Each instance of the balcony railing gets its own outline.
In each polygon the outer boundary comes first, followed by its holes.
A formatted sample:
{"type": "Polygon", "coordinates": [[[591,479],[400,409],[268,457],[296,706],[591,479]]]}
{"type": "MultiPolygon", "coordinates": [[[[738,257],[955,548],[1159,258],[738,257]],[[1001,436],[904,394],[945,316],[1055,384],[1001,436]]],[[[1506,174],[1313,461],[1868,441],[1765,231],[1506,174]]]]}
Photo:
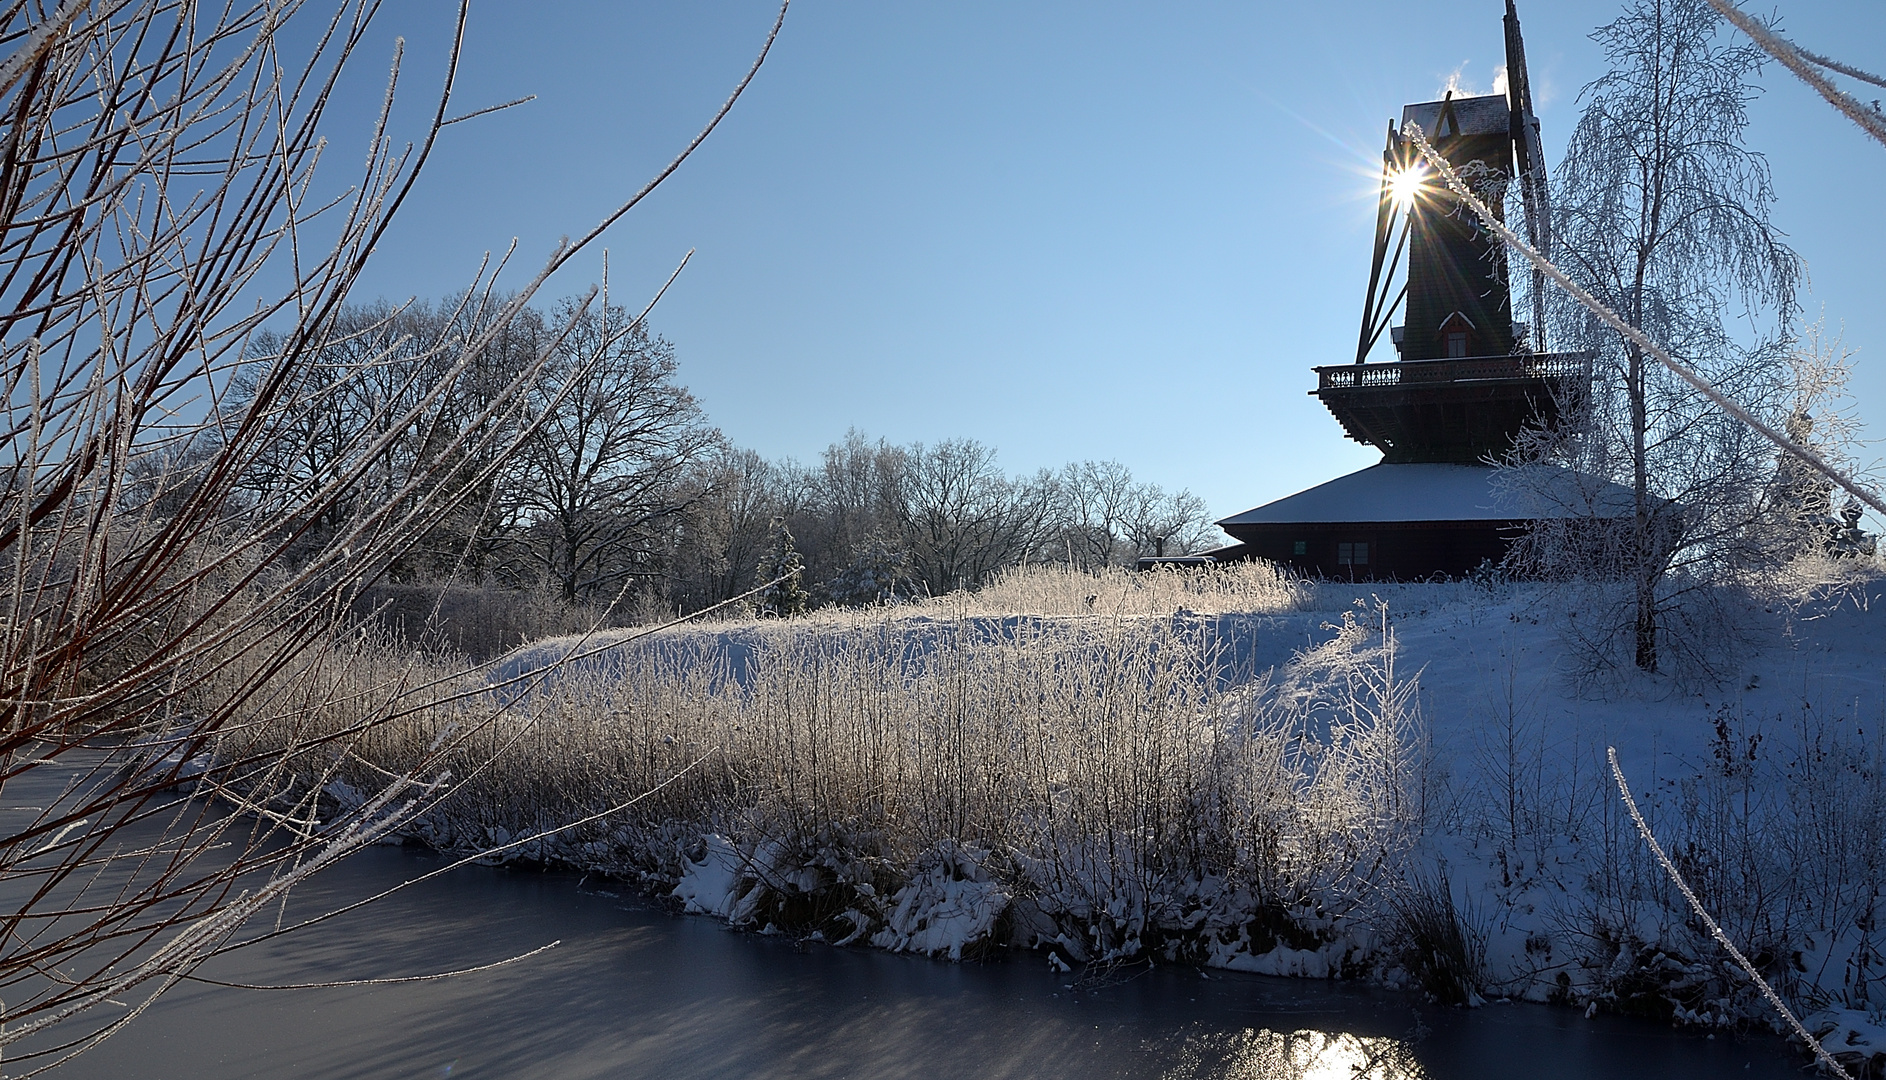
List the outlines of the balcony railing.
{"type": "Polygon", "coordinates": [[[1322,366],[1314,368],[1319,378],[1318,392],[1329,390],[1402,386],[1406,385],[1551,378],[1588,377],[1591,370],[1590,354],[1581,352],[1566,352],[1381,363],[1322,366]]]}

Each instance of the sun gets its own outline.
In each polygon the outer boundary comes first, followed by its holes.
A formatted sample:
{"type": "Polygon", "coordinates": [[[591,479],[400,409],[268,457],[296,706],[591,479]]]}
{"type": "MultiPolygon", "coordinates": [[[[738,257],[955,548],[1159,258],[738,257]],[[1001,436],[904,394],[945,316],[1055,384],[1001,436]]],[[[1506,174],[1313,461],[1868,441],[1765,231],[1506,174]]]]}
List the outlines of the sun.
{"type": "Polygon", "coordinates": [[[1403,169],[1391,175],[1388,180],[1388,190],[1397,205],[1404,210],[1410,207],[1419,193],[1424,190],[1427,173],[1425,165],[1416,164],[1403,169]]]}

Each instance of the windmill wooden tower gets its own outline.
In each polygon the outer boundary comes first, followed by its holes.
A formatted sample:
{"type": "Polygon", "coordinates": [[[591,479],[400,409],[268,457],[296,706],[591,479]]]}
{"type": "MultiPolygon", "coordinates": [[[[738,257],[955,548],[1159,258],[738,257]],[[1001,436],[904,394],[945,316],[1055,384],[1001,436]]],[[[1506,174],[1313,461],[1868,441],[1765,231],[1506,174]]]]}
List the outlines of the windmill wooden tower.
{"type": "MultiPolygon", "coordinates": [[[[1534,117],[1517,12],[1508,0],[1505,21],[1507,93],[1409,104],[1388,131],[1369,284],[1354,363],[1316,367],[1318,396],[1351,438],[1382,450],[1382,463],[1218,522],[1239,543],[1210,553],[1217,558],[1261,557],[1327,576],[1413,579],[1463,575],[1488,562],[1497,564],[1524,526],[1543,515],[1592,514],[1591,484],[1573,484],[1573,476],[1537,475],[1541,489],[1577,487],[1586,497],[1521,501],[1494,483],[1492,462],[1509,452],[1527,424],[1553,425],[1590,383],[1589,359],[1583,354],[1545,352],[1541,279],[1533,276],[1529,320],[1516,322],[1504,248],[1444,186],[1428,182],[1417,151],[1402,133],[1416,123],[1457,172],[1484,190],[1497,213],[1509,185],[1517,183],[1528,241],[1549,254],[1551,231],[1538,122],[1534,117]],[[1367,362],[1385,331],[1397,353],[1393,362],[1367,362]]],[[[1610,517],[1629,507],[1628,490],[1600,483],[1597,513],[1610,517]]]]}

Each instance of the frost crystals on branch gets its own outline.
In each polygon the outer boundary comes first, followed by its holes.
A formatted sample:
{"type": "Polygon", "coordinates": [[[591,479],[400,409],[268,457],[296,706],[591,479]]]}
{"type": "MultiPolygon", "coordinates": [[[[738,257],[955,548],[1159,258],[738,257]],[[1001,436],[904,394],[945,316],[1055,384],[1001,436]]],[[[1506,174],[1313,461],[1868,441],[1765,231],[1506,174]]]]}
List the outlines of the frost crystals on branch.
{"type": "Polygon", "coordinates": [[[1770,55],[1787,67],[1836,108],[1878,141],[1886,145],[1886,118],[1876,101],[1870,108],[1836,87],[1817,67],[1824,68],[1876,86],[1886,87],[1886,79],[1797,47],[1772,32],[1760,20],[1745,13],[1728,0],[1707,0],[1714,9],[1748,35],[1770,55]]]}
{"type": "Polygon", "coordinates": [[[1749,976],[1772,1006],[1812,1051],[1823,1068],[1835,1076],[1847,1076],[1846,1071],[1808,1031],[1755,966],[1728,937],[1704,906],[1656,839],[1630,791],[1614,747],[1607,747],[1607,757],[1614,780],[1637,831],[1657,861],[1716,940],[1749,976]]]}

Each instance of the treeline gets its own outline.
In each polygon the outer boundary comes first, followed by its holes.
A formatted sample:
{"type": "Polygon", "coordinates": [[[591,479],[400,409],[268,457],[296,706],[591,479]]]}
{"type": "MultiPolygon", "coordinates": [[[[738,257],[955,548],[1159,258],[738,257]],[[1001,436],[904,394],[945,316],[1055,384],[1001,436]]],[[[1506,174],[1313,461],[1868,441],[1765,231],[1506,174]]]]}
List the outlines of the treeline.
{"type": "MultiPolygon", "coordinates": [[[[735,597],[796,568],[798,580],[762,601],[787,610],[947,592],[977,585],[998,569],[1048,561],[1088,569],[1129,563],[1142,555],[1186,553],[1221,542],[1198,496],[1138,481],[1118,461],[1086,461],[1020,476],[1003,471],[993,448],[969,439],[898,446],[853,429],[812,463],[771,459],[728,442],[679,380],[675,349],[618,307],[569,300],[504,319],[502,299],[472,296],[439,303],[348,305],[326,327],[317,363],[297,368],[282,411],[296,418],[295,437],[265,448],[241,486],[258,503],[320,477],[322,462],[367,448],[377,463],[376,473],[320,502],[320,513],[287,525],[309,553],[340,540],[364,509],[421,479],[423,488],[447,494],[415,544],[384,572],[391,583],[474,582],[516,590],[547,590],[575,605],[624,600],[628,609],[694,610],[735,597]],[[489,407],[541,357],[521,419],[489,407]],[[497,434],[510,454],[463,453],[496,423],[514,428],[497,434]]],[[[232,416],[278,373],[283,341],[258,333],[222,404],[232,416]]]]}

